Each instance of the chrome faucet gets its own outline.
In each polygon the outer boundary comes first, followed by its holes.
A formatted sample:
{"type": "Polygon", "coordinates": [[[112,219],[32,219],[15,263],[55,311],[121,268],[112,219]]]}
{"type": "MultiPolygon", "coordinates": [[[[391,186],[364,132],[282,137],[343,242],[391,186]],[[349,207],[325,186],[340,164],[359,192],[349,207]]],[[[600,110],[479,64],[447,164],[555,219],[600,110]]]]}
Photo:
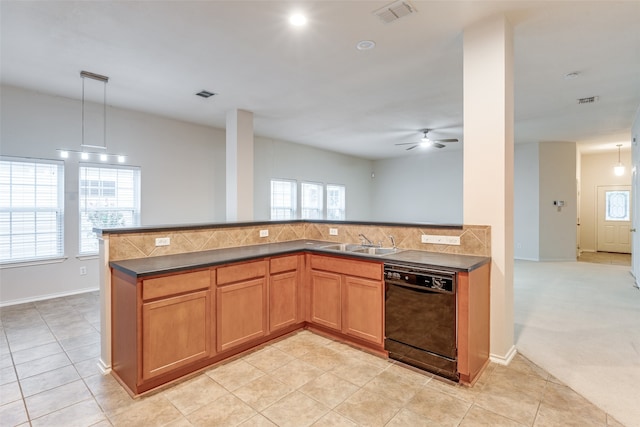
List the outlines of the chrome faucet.
{"type": "Polygon", "coordinates": [[[395,239],[393,235],[390,235],[388,236],[391,241],[393,249],[396,249],[396,244],[395,239]]]}
{"type": "Polygon", "coordinates": [[[375,246],[371,240],[367,238],[364,234],[361,233],[358,235],[361,239],[361,245],[364,246],[371,246],[371,247],[375,246]]]}

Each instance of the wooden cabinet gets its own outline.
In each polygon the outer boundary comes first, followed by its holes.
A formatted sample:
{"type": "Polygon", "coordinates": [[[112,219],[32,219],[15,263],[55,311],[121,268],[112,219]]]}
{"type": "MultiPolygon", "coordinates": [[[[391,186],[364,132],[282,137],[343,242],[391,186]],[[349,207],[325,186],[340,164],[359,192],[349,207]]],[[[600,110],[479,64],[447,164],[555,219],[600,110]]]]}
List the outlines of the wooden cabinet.
{"type": "Polygon", "coordinates": [[[112,277],[112,368],[117,377],[135,394],[153,387],[159,378],[172,373],[209,358],[212,353],[211,338],[211,313],[212,301],[210,270],[203,270],[139,279],[114,270],[112,277]]]}
{"type": "Polygon", "coordinates": [[[206,290],[163,299],[143,304],[142,309],[142,379],[147,380],[206,357],[210,356],[210,291],[206,290]]]}
{"type": "Polygon", "coordinates": [[[147,380],[198,360],[206,358],[210,355],[211,304],[210,279],[209,270],[205,270],[142,280],[142,339],[141,343],[142,359],[141,380],[147,380]]]}
{"type": "Polygon", "coordinates": [[[310,321],[315,324],[323,326],[371,343],[382,349],[384,336],[384,284],[382,280],[383,268],[382,262],[366,261],[318,255],[310,255],[310,297],[311,308],[310,321]]]}
{"type": "Polygon", "coordinates": [[[473,384],[489,363],[490,337],[490,264],[486,264],[470,272],[461,272],[457,274],[457,279],[458,347],[458,371],[460,375],[460,382],[466,384],[473,384]]]}
{"type": "Polygon", "coordinates": [[[216,309],[217,337],[217,350],[221,352],[266,335],[267,331],[267,280],[266,276],[267,268],[267,260],[262,260],[221,267],[217,269],[216,309]]]}
{"type": "Polygon", "coordinates": [[[383,327],[384,323],[384,286],[378,281],[348,276],[344,276],[343,281],[342,330],[345,334],[366,340],[376,344],[384,345],[383,327]]]}
{"type": "Polygon", "coordinates": [[[342,319],[342,304],[341,302],[342,294],[341,290],[342,276],[338,274],[322,271],[312,270],[310,276],[310,285],[311,301],[310,318],[311,322],[339,331],[341,331],[342,319]]]}
{"type": "Polygon", "coordinates": [[[269,332],[276,331],[301,322],[302,318],[300,275],[303,257],[300,255],[293,255],[275,258],[270,259],[270,274],[268,290],[269,297],[269,332]]]}

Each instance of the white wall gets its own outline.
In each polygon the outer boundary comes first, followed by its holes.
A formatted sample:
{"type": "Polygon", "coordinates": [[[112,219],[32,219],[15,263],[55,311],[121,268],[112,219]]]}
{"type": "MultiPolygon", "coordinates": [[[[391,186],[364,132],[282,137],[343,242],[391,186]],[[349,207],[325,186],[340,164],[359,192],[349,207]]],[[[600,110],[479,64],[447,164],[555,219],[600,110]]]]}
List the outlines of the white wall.
{"type": "Polygon", "coordinates": [[[371,178],[372,162],[364,159],[353,157],[298,144],[256,137],[254,149],[255,156],[254,163],[254,220],[270,220],[270,180],[275,178],[331,184],[342,184],[346,186],[346,210],[347,220],[363,220],[378,219],[370,210],[371,190],[371,178]]]}
{"type": "MultiPolygon", "coordinates": [[[[141,221],[143,225],[195,222],[211,222],[224,220],[224,198],[224,131],[121,109],[109,108],[107,115],[107,145],[109,152],[127,154],[127,164],[141,167],[141,221]]],[[[10,156],[57,159],[57,148],[81,149],[81,108],[78,100],[46,95],[17,88],[3,86],[0,108],[1,134],[0,154],[10,156]]],[[[78,161],[69,158],[65,163],[65,254],[68,258],[60,263],[0,268],[0,304],[13,303],[98,288],[98,259],[78,259],[78,161]],[[87,275],[80,276],[80,266],[87,267],[87,275]]]]}
{"type": "Polygon", "coordinates": [[[539,245],[539,260],[544,261],[575,261],[576,257],[577,186],[576,181],[576,142],[541,142],[539,154],[539,180],[540,184],[539,203],[540,230],[539,245]],[[564,201],[565,205],[560,209],[553,205],[554,200],[564,201]]]}
{"type": "Polygon", "coordinates": [[[597,235],[597,223],[596,219],[597,201],[597,187],[608,185],[631,185],[631,151],[628,149],[621,152],[621,161],[625,164],[626,168],[625,175],[618,177],[613,172],[613,167],[618,161],[618,156],[617,152],[589,154],[583,154],[581,157],[581,170],[582,174],[581,185],[580,251],[594,252],[597,251],[596,241],[597,235]]]}
{"type": "Polygon", "coordinates": [[[518,259],[531,260],[535,261],[539,260],[539,244],[540,222],[538,205],[540,188],[539,183],[539,143],[534,143],[517,145],[515,149],[514,158],[514,257],[518,259]]]}
{"type": "Polygon", "coordinates": [[[420,222],[442,224],[462,224],[462,183],[463,175],[462,162],[463,154],[462,150],[446,152],[430,151],[422,153],[418,151],[407,156],[376,161],[372,164],[375,175],[373,182],[373,195],[371,204],[372,218],[379,221],[402,222],[420,222]]]}

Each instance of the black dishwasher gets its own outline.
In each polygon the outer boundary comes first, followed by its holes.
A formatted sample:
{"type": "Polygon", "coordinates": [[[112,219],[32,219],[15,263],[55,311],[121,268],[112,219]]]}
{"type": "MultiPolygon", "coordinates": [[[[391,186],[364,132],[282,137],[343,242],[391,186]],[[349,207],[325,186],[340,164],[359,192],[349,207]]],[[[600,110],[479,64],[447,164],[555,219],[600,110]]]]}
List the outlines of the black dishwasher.
{"type": "Polygon", "coordinates": [[[455,381],[459,379],[457,368],[456,311],[456,276],[454,272],[418,267],[406,264],[385,263],[384,269],[385,281],[385,348],[389,353],[389,357],[407,364],[426,370],[455,381]]]}

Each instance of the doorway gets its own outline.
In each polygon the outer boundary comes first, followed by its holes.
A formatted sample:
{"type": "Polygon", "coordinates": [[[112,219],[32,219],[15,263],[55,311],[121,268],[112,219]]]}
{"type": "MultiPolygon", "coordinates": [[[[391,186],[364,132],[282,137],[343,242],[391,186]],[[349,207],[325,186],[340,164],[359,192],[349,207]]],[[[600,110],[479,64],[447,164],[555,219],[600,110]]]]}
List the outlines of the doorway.
{"type": "Polygon", "coordinates": [[[631,253],[631,186],[598,186],[597,203],[597,252],[631,253]]]}

